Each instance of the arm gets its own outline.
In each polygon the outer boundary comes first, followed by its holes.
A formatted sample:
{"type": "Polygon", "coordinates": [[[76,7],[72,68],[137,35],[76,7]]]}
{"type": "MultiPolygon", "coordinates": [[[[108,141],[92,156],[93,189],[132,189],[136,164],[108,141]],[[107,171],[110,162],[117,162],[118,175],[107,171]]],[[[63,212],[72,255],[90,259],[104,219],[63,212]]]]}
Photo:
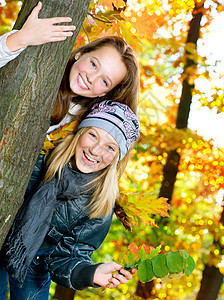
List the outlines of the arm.
{"type": "Polygon", "coordinates": [[[80,290],[84,289],[90,286],[95,287],[99,286],[93,282],[94,273],[99,264],[93,265],[91,258],[92,252],[99,247],[107,235],[112,219],[112,215],[106,218],[88,220],[88,218],[82,218],[81,221],[69,234],[63,235],[50,257],[49,268],[52,280],[64,286],[75,289],[80,290]]]}
{"type": "Polygon", "coordinates": [[[60,25],[55,26],[54,24],[64,22],[70,22],[73,20],[68,17],[60,17],[45,19],[39,19],[38,16],[40,11],[42,7],[42,3],[40,1],[37,6],[33,10],[21,29],[18,31],[13,31],[7,34],[2,36],[0,40],[0,67],[4,66],[8,62],[18,56],[27,46],[34,45],[39,45],[50,42],[62,41],[73,34],[72,31],[75,30],[75,26],[70,25],[64,26],[60,25]]]}
{"type": "Polygon", "coordinates": [[[132,274],[134,274],[135,270],[128,271],[123,269],[122,266],[114,262],[103,264],[93,264],[91,260],[91,256],[94,250],[98,248],[105,238],[109,229],[112,215],[106,218],[91,220],[86,220],[85,224],[74,228],[75,236],[65,236],[61,239],[56,248],[51,255],[49,265],[52,280],[62,285],[72,289],[81,290],[90,287],[98,287],[100,286],[105,287],[109,284],[109,288],[114,288],[121,284],[125,283],[132,278],[132,274]],[[118,273],[113,272],[120,272],[118,273]]]}
{"type": "Polygon", "coordinates": [[[15,52],[12,52],[7,48],[6,43],[6,39],[11,35],[12,35],[18,31],[14,30],[5,34],[0,37],[0,68],[4,66],[10,61],[16,58],[24,49],[24,48],[15,52]]]}

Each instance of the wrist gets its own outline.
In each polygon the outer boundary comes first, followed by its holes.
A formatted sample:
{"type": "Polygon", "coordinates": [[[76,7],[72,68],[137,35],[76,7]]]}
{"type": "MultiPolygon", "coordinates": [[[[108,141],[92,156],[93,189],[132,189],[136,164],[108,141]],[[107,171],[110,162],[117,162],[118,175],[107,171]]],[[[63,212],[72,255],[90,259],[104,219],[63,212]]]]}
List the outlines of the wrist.
{"type": "Polygon", "coordinates": [[[24,40],[23,36],[20,31],[18,31],[8,36],[6,40],[6,45],[10,52],[15,52],[22,49],[27,47],[28,46],[24,40]]]}
{"type": "Polygon", "coordinates": [[[100,264],[91,264],[88,262],[83,262],[76,266],[72,272],[71,279],[72,285],[74,289],[80,290],[84,289],[88,287],[98,287],[100,286],[96,283],[95,283],[93,279],[95,274],[96,270],[100,264]]]}

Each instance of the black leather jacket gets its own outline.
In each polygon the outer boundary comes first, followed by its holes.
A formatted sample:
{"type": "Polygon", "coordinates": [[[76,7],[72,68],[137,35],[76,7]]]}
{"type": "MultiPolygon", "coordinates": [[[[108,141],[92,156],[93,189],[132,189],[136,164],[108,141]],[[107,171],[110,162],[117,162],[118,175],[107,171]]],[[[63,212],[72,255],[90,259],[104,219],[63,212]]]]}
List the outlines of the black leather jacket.
{"type": "Polygon", "coordinates": [[[108,217],[91,219],[87,217],[88,213],[86,207],[93,190],[82,187],[98,175],[98,173],[86,174],[81,173],[72,169],[66,164],[62,171],[60,180],[54,177],[52,180],[46,183],[41,183],[33,195],[25,201],[22,207],[17,215],[13,225],[11,234],[6,242],[6,249],[8,246],[8,251],[6,255],[7,269],[12,276],[22,283],[26,270],[39,248],[43,249],[55,245],[55,249],[50,256],[49,265],[52,280],[64,286],[75,289],[83,289],[89,286],[96,287],[93,283],[94,272],[98,265],[93,265],[91,258],[92,252],[99,247],[107,235],[112,219],[113,211],[108,217]],[[23,257],[21,257],[20,246],[25,249],[23,257]],[[18,265],[20,265],[21,269],[17,269],[18,265]],[[24,262],[21,267],[22,260],[24,262]]]}
{"type": "Polygon", "coordinates": [[[93,265],[91,259],[92,254],[101,244],[107,235],[112,219],[112,214],[105,218],[101,218],[89,219],[86,214],[85,207],[89,200],[90,193],[80,194],[79,196],[75,195],[74,184],[83,184],[89,175],[77,172],[65,166],[64,171],[67,176],[64,176],[64,184],[67,186],[65,190],[57,195],[57,199],[59,203],[56,208],[51,223],[51,228],[47,235],[47,239],[52,241],[52,243],[57,245],[50,257],[49,268],[52,280],[67,287],[75,289],[83,289],[89,286],[94,286],[93,281],[94,272],[98,265],[93,265]]]}

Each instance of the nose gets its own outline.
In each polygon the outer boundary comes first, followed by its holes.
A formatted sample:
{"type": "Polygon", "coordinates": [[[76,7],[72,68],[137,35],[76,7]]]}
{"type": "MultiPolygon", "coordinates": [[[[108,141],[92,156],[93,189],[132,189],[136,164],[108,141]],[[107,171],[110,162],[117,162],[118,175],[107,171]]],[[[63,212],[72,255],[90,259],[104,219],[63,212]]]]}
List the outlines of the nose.
{"type": "Polygon", "coordinates": [[[89,149],[91,154],[95,156],[100,156],[102,152],[102,145],[99,143],[94,143],[96,144],[92,145],[90,149],[89,149]]]}
{"type": "Polygon", "coordinates": [[[88,73],[87,76],[87,81],[91,84],[93,84],[96,79],[97,75],[95,72],[95,74],[93,73],[88,73]]]}

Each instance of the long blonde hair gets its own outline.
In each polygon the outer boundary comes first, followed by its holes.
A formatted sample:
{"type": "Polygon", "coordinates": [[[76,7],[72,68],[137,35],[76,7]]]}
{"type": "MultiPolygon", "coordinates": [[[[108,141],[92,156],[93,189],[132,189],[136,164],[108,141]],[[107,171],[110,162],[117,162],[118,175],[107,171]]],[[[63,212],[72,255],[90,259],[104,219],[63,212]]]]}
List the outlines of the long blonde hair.
{"type": "MultiPolygon", "coordinates": [[[[118,152],[117,154],[111,163],[103,170],[99,176],[86,185],[86,190],[88,190],[94,185],[94,191],[92,195],[89,203],[86,207],[89,213],[89,218],[97,218],[104,217],[111,213],[115,203],[115,201],[119,194],[118,185],[118,179],[121,173],[120,171],[119,154],[118,152]]],[[[81,129],[75,133],[68,136],[58,144],[50,155],[47,159],[46,166],[47,170],[44,179],[45,183],[46,182],[52,179],[57,173],[59,178],[60,178],[62,170],[65,164],[69,162],[71,158],[75,155],[75,149],[79,138],[90,128],[86,127],[81,129]]]]}

